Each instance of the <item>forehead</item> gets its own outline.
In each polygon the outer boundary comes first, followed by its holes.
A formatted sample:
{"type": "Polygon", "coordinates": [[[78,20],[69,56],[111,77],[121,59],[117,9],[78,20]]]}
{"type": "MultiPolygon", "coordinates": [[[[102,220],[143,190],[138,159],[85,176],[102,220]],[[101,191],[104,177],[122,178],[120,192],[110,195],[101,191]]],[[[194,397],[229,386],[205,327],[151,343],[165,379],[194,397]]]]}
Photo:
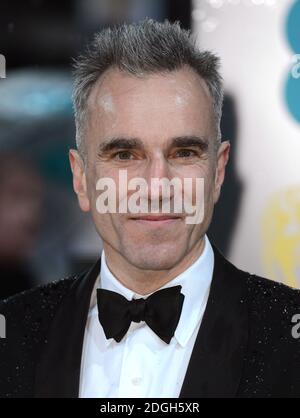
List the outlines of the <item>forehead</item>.
{"type": "Polygon", "coordinates": [[[208,134],[212,124],[212,101],[207,85],[194,70],[186,67],[176,71],[146,75],[136,76],[130,75],[115,69],[108,70],[97,82],[91,91],[88,101],[89,131],[97,130],[98,136],[104,139],[109,135],[132,135],[141,137],[141,131],[145,138],[148,132],[153,136],[165,132],[170,135],[197,134],[201,129],[203,134],[208,134]],[[186,132],[187,128],[191,132],[186,132]]]}

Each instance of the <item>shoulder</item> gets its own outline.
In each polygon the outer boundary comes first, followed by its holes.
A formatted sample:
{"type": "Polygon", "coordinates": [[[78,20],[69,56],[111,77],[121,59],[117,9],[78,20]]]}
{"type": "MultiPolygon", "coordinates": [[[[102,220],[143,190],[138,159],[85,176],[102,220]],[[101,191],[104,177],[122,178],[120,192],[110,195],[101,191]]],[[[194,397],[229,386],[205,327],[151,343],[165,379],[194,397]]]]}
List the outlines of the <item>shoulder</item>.
{"type": "Polygon", "coordinates": [[[225,273],[225,277],[229,277],[233,279],[235,284],[240,283],[244,288],[244,293],[253,304],[262,307],[268,305],[269,309],[272,310],[279,306],[283,305],[292,309],[295,308],[300,308],[300,290],[286,285],[268,278],[262,277],[247,271],[242,270],[235,266],[220,253],[220,251],[215,251],[216,258],[217,262],[225,273]]]}
{"type": "Polygon", "coordinates": [[[300,307],[300,290],[288,286],[282,283],[273,280],[269,278],[262,277],[247,271],[242,270],[233,264],[213,245],[214,251],[216,268],[218,272],[222,272],[224,277],[230,282],[231,286],[242,286],[244,295],[255,305],[263,306],[267,303],[271,310],[283,304],[292,308],[296,307],[300,307]]]}
{"type": "Polygon", "coordinates": [[[282,283],[278,282],[262,277],[253,274],[249,274],[246,279],[246,283],[247,292],[252,302],[253,308],[263,310],[267,312],[274,312],[278,311],[281,315],[300,313],[300,290],[288,286],[282,283]]]}
{"type": "Polygon", "coordinates": [[[256,317],[258,321],[268,320],[272,320],[278,324],[284,325],[290,329],[294,315],[300,314],[300,290],[276,281],[250,273],[240,271],[240,276],[244,281],[245,291],[246,297],[249,303],[249,312],[252,318],[256,317]]]}
{"type": "Polygon", "coordinates": [[[300,390],[299,374],[300,370],[300,334],[299,330],[300,312],[300,291],[280,283],[254,275],[248,275],[245,281],[246,286],[248,317],[248,339],[246,355],[245,372],[246,379],[241,390],[247,396],[254,393],[271,396],[299,396],[300,390]]]}
{"type": "Polygon", "coordinates": [[[246,280],[247,291],[249,303],[248,304],[249,316],[250,320],[249,335],[251,340],[261,349],[265,346],[272,347],[272,352],[270,352],[270,359],[276,356],[276,352],[282,354],[277,356],[279,363],[291,361],[300,373],[300,333],[299,329],[300,315],[300,291],[283,284],[259,276],[251,275],[246,280]]]}
{"type": "Polygon", "coordinates": [[[18,317],[21,315],[25,315],[30,312],[48,311],[56,307],[67,293],[72,283],[76,280],[78,276],[69,276],[69,277],[32,288],[32,289],[21,292],[4,300],[0,301],[0,314],[7,316],[15,315],[18,317]]]}
{"type": "Polygon", "coordinates": [[[218,252],[217,256],[218,262],[224,272],[224,276],[228,281],[231,286],[233,292],[233,287],[238,287],[242,290],[239,295],[241,295],[241,303],[245,303],[247,307],[250,323],[253,329],[261,329],[265,334],[268,327],[278,331],[281,335],[283,333],[291,335],[291,330],[296,318],[300,318],[300,290],[288,286],[282,283],[241,270],[235,266],[218,252]]]}
{"type": "Polygon", "coordinates": [[[77,280],[77,276],[70,276],[70,277],[36,287],[13,296],[1,301],[0,304],[1,325],[0,352],[5,349],[8,353],[28,350],[34,352],[39,344],[46,334],[50,324],[55,315],[60,304],[66,296],[73,283],[77,280]]]}
{"type": "Polygon", "coordinates": [[[46,343],[47,334],[48,330],[60,304],[68,293],[73,283],[77,280],[77,276],[70,276],[70,277],[60,280],[25,291],[0,302],[1,337],[0,340],[0,397],[6,396],[10,397],[19,396],[21,392],[23,397],[29,396],[32,391],[35,366],[43,345],[46,343]]]}
{"type": "Polygon", "coordinates": [[[300,290],[293,288],[281,283],[240,270],[228,261],[223,259],[224,276],[232,286],[230,292],[234,292],[234,288],[240,288],[238,304],[243,307],[238,313],[245,315],[244,330],[246,337],[244,349],[243,377],[239,391],[240,396],[295,396],[299,397],[300,391],[300,290]]]}

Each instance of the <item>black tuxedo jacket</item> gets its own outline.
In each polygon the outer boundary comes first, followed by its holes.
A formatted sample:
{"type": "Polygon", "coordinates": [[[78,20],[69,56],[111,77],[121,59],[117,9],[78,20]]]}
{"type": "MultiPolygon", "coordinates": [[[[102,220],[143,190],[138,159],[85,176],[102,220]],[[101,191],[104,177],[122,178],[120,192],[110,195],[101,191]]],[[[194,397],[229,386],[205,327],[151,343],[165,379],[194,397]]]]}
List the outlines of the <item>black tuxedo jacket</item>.
{"type": "MultiPolygon", "coordinates": [[[[293,338],[292,331],[293,324],[291,320],[294,314],[300,314],[300,291],[292,289],[286,286],[239,270],[230,263],[214,248],[215,264],[209,299],[193,350],[180,394],[180,398],[193,397],[300,397],[300,339],[293,338]]],[[[0,303],[0,313],[6,317],[6,339],[0,339],[0,397],[78,397],[82,348],[86,321],[93,287],[100,268],[100,259],[88,273],[66,279],[19,294],[0,303]]]]}

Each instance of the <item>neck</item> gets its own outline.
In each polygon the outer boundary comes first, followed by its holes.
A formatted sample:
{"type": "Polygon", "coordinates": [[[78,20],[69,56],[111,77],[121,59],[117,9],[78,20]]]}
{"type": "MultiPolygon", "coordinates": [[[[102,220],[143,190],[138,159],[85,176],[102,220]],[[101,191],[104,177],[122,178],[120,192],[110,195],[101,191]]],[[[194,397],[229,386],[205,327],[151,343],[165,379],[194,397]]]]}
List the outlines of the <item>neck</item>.
{"type": "Polygon", "coordinates": [[[130,263],[119,253],[111,247],[104,243],[104,248],[107,266],[112,273],[119,281],[123,285],[134,292],[141,295],[145,295],[154,292],[169,282],[189,268],[200,256],[203,252],[206,238],[202,237],[191,250],[173,267],[167,270],[148,270],[140,269],[130,263]]]}

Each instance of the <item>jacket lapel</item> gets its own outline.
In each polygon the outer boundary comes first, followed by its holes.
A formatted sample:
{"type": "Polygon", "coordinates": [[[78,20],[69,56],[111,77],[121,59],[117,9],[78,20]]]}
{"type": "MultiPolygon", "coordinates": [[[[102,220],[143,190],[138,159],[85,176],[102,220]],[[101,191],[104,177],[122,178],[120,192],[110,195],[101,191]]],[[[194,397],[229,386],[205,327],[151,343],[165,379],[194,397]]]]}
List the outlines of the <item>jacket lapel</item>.
{"type": "Polygon", "coordinates": [[[81,358],[85,329],[92,291],[97,277],[100,271],[100,258],[84,277],[80,277],[73,282],[67,296],[62,301],[54,318],[47,336],[47,343],[43,348],[40,360],[37,364],[34,389],[34,397],[78,397],[79,389],[81,358]]]}
{"type": "Polygon", "coordinates": [[[248,314],[245,293],[247,273],[242,272],[229,263],[214,246],[215,261],[213,277],[208,302],[192,353],[180,395],[181,398],[192,397],[234,397],[237,393],[243,367],[243,359],[248,337],[248,314]]]}

